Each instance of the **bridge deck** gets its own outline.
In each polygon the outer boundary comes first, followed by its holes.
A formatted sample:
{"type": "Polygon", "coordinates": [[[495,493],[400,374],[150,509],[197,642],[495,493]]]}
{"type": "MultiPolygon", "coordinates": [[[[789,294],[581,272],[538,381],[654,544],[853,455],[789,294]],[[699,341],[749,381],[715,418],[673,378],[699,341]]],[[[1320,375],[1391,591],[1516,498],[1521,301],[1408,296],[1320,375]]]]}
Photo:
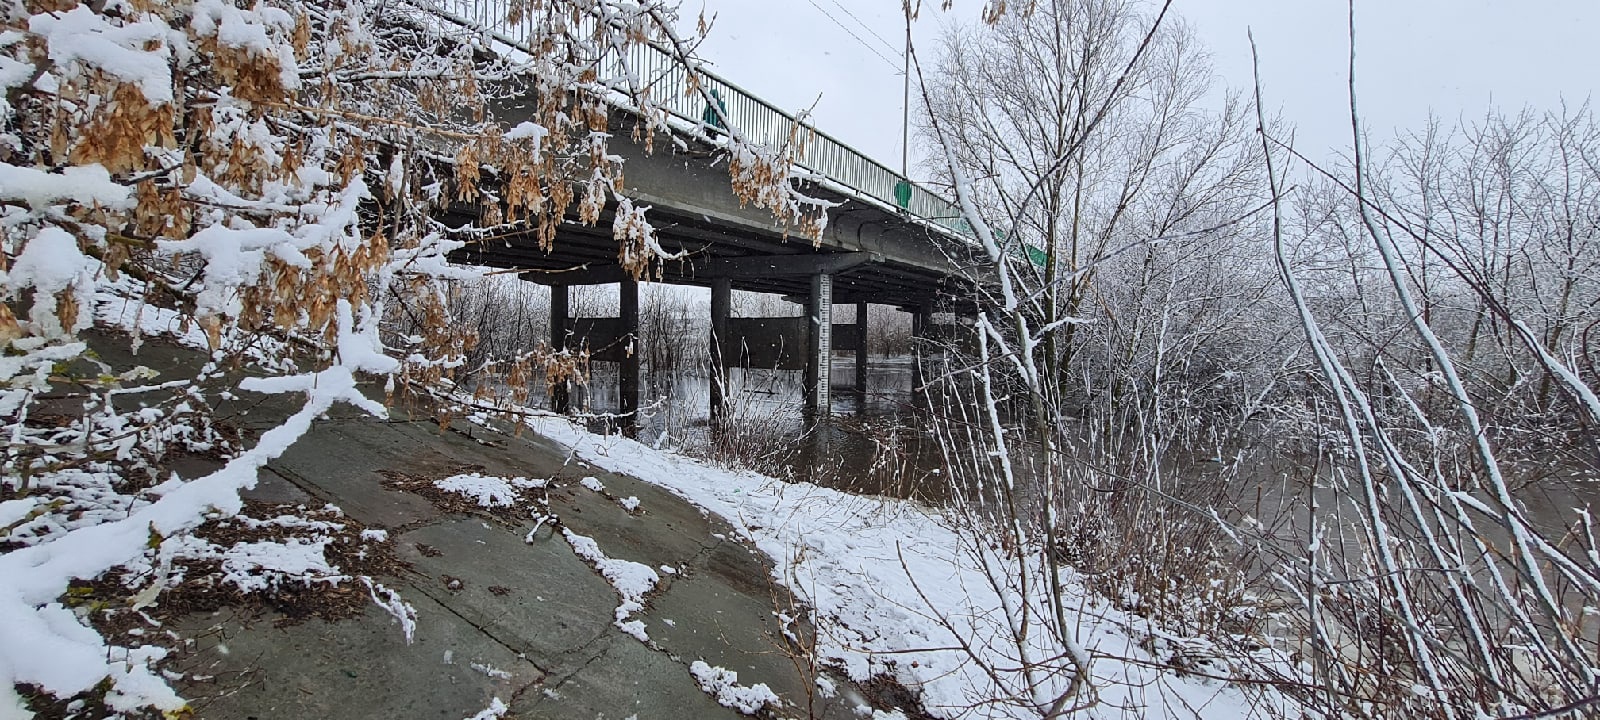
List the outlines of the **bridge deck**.
{"type": "MultiPolygon", "coordinates": [[[[856,197],[874,200],[889,208],[903,208],[906,215],[950,236],[971,236],[971,231],[954,204],[821,130],[702,67],[693,86],[684,67],[671,54],[651,44],[635,45],[626,57],[612,57],[602,64],[602,73],[610,71],[615,78],[633,78],[649,89],[651,95],[672,115],[692,125],[701,123],[707,110],[707,97],[715,95],[728,123],[752,144],[774,147],[788,141],[796,124],[803,128],[798,164],[806,171],[828,179],[856,197]],[[908,191],[903,202],[896,191],[908,191]]],[[[506,19],[513,6],[523,4],[525,0],[416,0],[433,6],[441,16],[469,28],[486,29],[507,52],[526,51],[532,20],[514,24],[506,19]]],[[[613,82],[619,87],[625,84],[620,79],[613,82]]]]}
{"type": "MultiPolygon", "coordinates": [[[[657,150],[652,155],[618,137],[611,150],[625,157],[625,194],[651,209],[646,213],[664,250],[684,257],[659,263],[659,275],[646,278],[668,283],[707,286],[717,279],[729,279],[735,289],[804,297],[809,291],[810,275],[826,272],[834,277],[834,300],[840,303],[870,302],[910,308],[932,304],[935,297],[953,291],[952,267],[967,261],[969,245],[905,213],[856,195],[813,184],[803,189],[807,194],[839,203],[828,211],[828,226],[815,246],[810,238],[786,234],[768,210],[740,206],[713,145],[692,141],[688,149],[657,150]]],[[[499,238],[459,250],[453,259],[466,263],[525,270],[523,278],[543,284],[577,285],[619,282],[629,278],[618,264],[618,246],[611,233],[612,213],[608,210],[594,227],[572,222],[563,224],[549,253],[539,249],[533,236],[499,238]]],[[[452,219],[463,224],[476,220],[469,208],[452,219]]]]}
{"type": "MultiPolygon", "coordinates": [[[[960,269],[971,266],[975,250],[952,204],[840,142],[713,74],[704,73],[692,85],[682,64],[654,45],[639,45],[625,58],[609,58],[617,76],[637,79],[676,116],[681,143],[656,143],[657,152],[649,153],[622,133],[613,136],[608,152],[624,157],[625,196],[646,211],[659,245],[675,257],[655,264],[647,280],[712,287],[713,363],[738,362],[722,349],[743,344],[729,320],[729,296],[733,289],[785,295],[805,302],[809,322],[793,323],[796,337],[784,337],[783,348],[805,348],[807,401],[812,410],[828,413],[832,333],[831,308],[834,303],[890,304],[914,313],[914,335],[930,332],[929,316],[937,303],[950,307],[952,298],[972,298],[960,269]],[[721,146],[727,136],[701,123],[712,101],[723,111],[712,116],[746,142],[772,147],[800,137],[799,170],[817,181],[797,181],[803,193],[832,202],[821,238],[789,236],[768,210],[741,206],[733,191],[721,146]]],[[[566,286],[621,282],[621,316],[615,324],[621,337],[637,337],[638,289],[618,260],[619,246],[612,233],[613,209],[608,209],[593,227],[570,220],[560,226],[551,250],[540,249],[532,231],[480,241],[455,252],[452,261],[518,270],[525,280],[551,285],[552,345],[560,349],[579,341],[568,318],[566,286]]],[[[492,38],[504,53],[526,53],[527,28],[505,20],[513,0],[415,0],[432,5],[441,18],[492,38]]],[[[628,418],[639,408],[639,352],[627,352],[620,359],[621,413],[628,418]]],[[[505,102],[494,109],[496,118],[511,126],[530,118],[527,103],[505,102]]],[[[865,371],[864,325],[854,325],[858,377],[865,371]]],[[[477,208],[459,207],[447,221],[476,225],[477,208]]],[[[615,128],[634,120],[620,104],[614,107],[615,128]]],[[[712,382],[712,416],[719,414],[723,389],[712,382]]],[[[567,392],[555,388],[555,405],[563,407],[567,392]]]]}

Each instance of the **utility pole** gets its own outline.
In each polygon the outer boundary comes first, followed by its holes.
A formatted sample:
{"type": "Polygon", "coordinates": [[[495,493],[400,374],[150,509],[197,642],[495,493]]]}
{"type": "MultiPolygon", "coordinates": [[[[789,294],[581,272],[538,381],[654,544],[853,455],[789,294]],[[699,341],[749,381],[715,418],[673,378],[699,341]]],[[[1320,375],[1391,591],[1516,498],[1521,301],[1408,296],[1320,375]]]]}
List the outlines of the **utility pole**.
{"type": "Polygon", "coordinates": [[[902,176],[909,180],[909,113],[910,81],[909,62],[912,39],[912,15],[910,3],[906,1],[903,5],[905,16],[905,24],[906,28],[903,67],[903,106],[902,161],[902,176]]]}

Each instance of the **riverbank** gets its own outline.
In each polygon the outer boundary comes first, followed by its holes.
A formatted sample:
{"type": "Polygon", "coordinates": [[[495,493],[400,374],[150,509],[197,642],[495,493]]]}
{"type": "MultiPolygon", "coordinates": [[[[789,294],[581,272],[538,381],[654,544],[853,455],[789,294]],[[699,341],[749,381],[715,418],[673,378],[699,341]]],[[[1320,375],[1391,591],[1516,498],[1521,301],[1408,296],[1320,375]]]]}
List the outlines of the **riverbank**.
{"type": "MultiPolygon", "coordinates": [[[[1032,627],[1020,657],[1013,609],[1029,599],[990,568],[1016,559],[997,543],[916,502],[862,496],[720,468],[614,436],[591,434],[565,418],[535,413],[514,429],[480,414],[440,425],[432,415],[408,415],[403,401],[384,418],[336,405],[260,471],[240,515],[215,514],[190,535],[151,538],[143,560],[62,591],[51,617],[92,626],[111,649],[112,680],[83,696],[54,702],[23,686],[41,717],[69,717],[99,708],[108,717],[148,702],[182,703],[198,718],[389,717],[490,718],[638,717],[941,718],[1038,717],[1027,698],[1066,691],[1073,678],[1020,670],[1021,661],[1084,652],[1087,681],[1073,697],[1089,717],[1249,717],[1290,713],[1285,697],[1228,681],[1234,664],[1202,638],[1176,638],[1090,591],[1065,568],[1071,637],[1032,627]]],[[[135,356],[126,337],[92,333],[97,359],[112,374],[144,365],[150,387],[198,378],[205,358],[192,348],[150,338],[135,356]]],[[[240,391],[220,395],[211,418],[249,448],[301,409],[297,398],[240,391]]],[[[162,477],[201,478],[214,474],[228,454],[178,453],[160,470],[162,477]]],[[[148,313],[137,320],[153,335],[170,331],[148,313]]],[[[150,490],[119,488],[133,509],[150,490]]],[[[101,319],[126,329],[130,323],[103,305],[101,319]]],[[[178,334],[191,347],[204,339],[178,334]]]]}

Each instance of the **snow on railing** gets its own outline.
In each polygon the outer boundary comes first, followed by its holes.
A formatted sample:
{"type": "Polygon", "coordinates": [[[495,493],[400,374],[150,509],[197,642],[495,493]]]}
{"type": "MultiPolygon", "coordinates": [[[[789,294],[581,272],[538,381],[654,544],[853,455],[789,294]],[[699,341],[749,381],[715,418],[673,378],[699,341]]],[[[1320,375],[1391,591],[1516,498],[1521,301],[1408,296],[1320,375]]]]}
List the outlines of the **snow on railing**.
{"type": "MultiPolygon", "coordinates": [[[[802,130],[795,135],[802,145],[797,164],[810,173],[824,177],[850,191],[904,211],[908,215],[962,237],[973,236],[957,206],[827,134],[732,83],[701,68],[699,84],[720,101],[723,117],[751,143],[775,147],[787,142],[797,123],[802,130]]],[[[652,44],[638,44],[631,48],[624,67],[641,85],[650,88],[650,97],[673,115],[716,132],[720,121],[699,92],[692,92],[688,72],[670,53],[652,44]]],[[[419,4],[430,5],[477,26],[492,29],[499,40],[517,47],[525,46],[533,26],[529,19],[514,24],[507,19],[513,4],[522,0],[419,0],[419,4]]],[[[616,65],[619,76],[624,65],[616,65]]]]}

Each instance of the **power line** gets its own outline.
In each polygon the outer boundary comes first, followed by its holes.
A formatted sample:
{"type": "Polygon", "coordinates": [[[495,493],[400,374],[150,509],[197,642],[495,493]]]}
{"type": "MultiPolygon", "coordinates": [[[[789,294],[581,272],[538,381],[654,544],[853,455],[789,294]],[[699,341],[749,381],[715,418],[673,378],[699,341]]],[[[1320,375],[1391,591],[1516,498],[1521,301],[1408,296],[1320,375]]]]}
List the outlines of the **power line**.
{"type": "Polygon", "coordinates": [[[903,49],[896,46],[879,34],[869,25],[863,21],[838,0],[831,0],[837,7],[869,33],[876,38],[891,52],[903,49]]]}
{"type": "Polygon", "coordinates": [[[901,65],[893,61],[858,35],[850,28],[831,14],[814,0],[807,0],[811,5],[843,30],[859,44],[870,51],[898,72],[902,70],[901,65]]]}

